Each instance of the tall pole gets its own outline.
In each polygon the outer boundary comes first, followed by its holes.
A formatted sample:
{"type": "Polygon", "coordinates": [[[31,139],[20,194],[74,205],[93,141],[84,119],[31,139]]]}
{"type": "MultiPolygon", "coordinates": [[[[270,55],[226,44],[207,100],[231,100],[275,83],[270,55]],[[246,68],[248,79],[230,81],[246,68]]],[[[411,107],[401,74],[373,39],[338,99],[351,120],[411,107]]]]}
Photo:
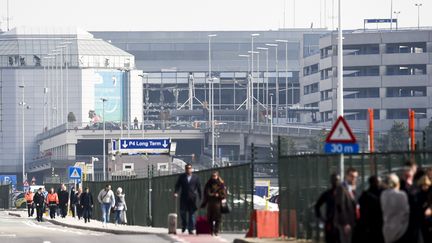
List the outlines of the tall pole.
{"type": "MultiPolygon", "coordinates": [[[[209,66],[208,70],[209,70],[208,78],[209,82],[209,124],[211,127],[212,138],[211,136],[212,144],[212,148],[211,146],[212,152],[212,167],[215,167],[215,143],[214,145],[215,139],[215,132],[214,125],[215,127],[214,116],[214,85],[213,83],[214,81],[212,77],[212,62],[211,64],[212,59],[211,44],[211,40],[212,38],[218,36],[215,34],[209,34],[208,37],[208,57],[209,63],[208,61],[209,66]]],[[[191,99],[193,99],[192,96],[191,99]]]]}
{"type": "MultiPolygon", "coordinates": [[[[342,20],[342,15],[341,17],[342,11],[342,7],[341,0],[338,0],[338,55],[338,67],[337,71],[338,75],[337,98],[337,115],[340,116],[344,116],[344,112],[343,89],[343,41],[342,20]]],[[[340,174],[341,180],[343,180],[344,172],[344,156],[345,155],[341,154],[340,159],[340,174]]]]}
{"type": "Polygon", "coordinates": [[[211,110],[212,130],[212,167],[215,167],[215,148],[216,150],[215,143],[215,127],[214,112],[214,79],[212,79],[210,85],[212,86],[211,99],[211,110]]]}
{"type": "Polygon", "coordinates": [[[10,29],[10,21],[9,6],[9,0],[7,0],[7,31],[11,30],[10,29]]]}
{"type": "Polygon", "coordinates": [[[276,80],[276,93],[275,91],[276,99],[276,120],[278,120],[278,116],[279,102],[279,82],[278,77],[279,79],[278,61],[278,44],[266,44],[266,46],[274,47],[275,49],[275,62],[276,80]]]}
{"type": "Polygon", "coordinates": [[[418,29],[420,29],[420,8],[422,5],[422,3],[416,3],[415,6],[416,6],[418,11],[417,10],[418,14],[417,12],[418,16],[417,15],[418,18],[418,29]]]}
{"type": "Polygon", "coordinates": [[[391,19],[390,24],[390,30],[392,30],[393,22],[393,0],[391,0],[390,9],[390,21],[391,19]]]}
{"type": "Polygon", "coordinates": [[[250,124],[252,130],[254,127],[254,117],[253,119],[254,113],[254,70],[254,38],[259,36],[261,34],[255,33],[251,35],[251,70],[250,89],[250,97],[248,97],[249,102],[250,106],[250,124]]]}
{"type": "Polygon", "coordinates": [[[272,147],[273,143],[273,94],[271,94],[270,97],[270,144],[272,147]]]}
{"type": "Polygon", "coordinates": [[[23,184],[25,181],[25,109],[26,105],[25,100],[25,88],[24,84],[19,86],[22,90],[22,100],[20,104],[21,106],[22,104],[22,172],[23,184]]]}
{"type": "Polygon", "coordinates": [[[63,47],[60,47],[60,93],[62,97],[61,96],[60,112],[61,118],[60,120],[63,125],[64,122],[64,98],[63,100],[64,94],[64,87],[63,70],[63,53],[63,47]]]}
{"type": "Polygon", "coordinates": [[[285,43],[285,109],[286,123],[288,123],[288,92],[289,88],[288,81],[288,40],[276,40],[276,42],[285,43]]]}
{"type": "Polygon", "coordinates": [[[103,111],[102,113],[103,115],[102,119],[103,117],[103,178],[105,182],[106,180],[106,150],[105,145],[106,141],[105,124],[105,102],[108,100],[105,98],[101,98],[103,111]]]}

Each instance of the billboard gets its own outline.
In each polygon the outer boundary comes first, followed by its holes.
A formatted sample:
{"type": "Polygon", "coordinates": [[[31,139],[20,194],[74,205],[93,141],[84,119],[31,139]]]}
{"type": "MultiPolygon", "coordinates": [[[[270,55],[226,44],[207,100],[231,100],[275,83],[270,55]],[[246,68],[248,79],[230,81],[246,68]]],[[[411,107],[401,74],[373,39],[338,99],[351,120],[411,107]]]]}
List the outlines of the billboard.
{"type": "Polygon", "coordinates": [[[94,83],[94,106],[95,108],[94,112],[94,116],[97,117],[95,121],[99,120],[102,121],[121,121],[123,114],[123,97],[124,77],[124,73],[120,71],[98,71],[94,73],[96,77],[94,83]],[[103,117],[103,103],[101,100],[102,98],[106,99],[105,106],[105,117],[103,117]]]}

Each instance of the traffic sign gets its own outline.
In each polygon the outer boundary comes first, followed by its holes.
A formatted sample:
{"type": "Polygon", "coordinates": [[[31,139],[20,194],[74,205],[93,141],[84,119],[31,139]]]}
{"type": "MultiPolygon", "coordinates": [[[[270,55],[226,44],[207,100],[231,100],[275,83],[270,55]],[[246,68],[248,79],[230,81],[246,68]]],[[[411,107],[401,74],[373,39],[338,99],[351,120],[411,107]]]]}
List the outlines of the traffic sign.
{"type": "Polygon", "coordinates": [[[144,150],[148,149],[153,150],[169,150],[171,143],[170,139],[120,139],[119,144],[120,151],[121,150],[144,150]]]}
{"type": "Polygon", "coordinates": [[[326,139],[327,144],[328,143],[356,143],[356,139],[351,129],[345,119],[341,116],[340,115],[334,124],[329,134],[326,139]]]}
{"type": "Polygon", "coordinates": [[[69,168],[68,166],[68,171],[69,179],[81,179],[82,173],[82,169],[80,167],[76,167],[70,166],[69,168]]]}
{"type": "Polygon", "coordinates": [[[350,154],[359,153],[359,145],[356,143],[326,143],[324,149],[325,149],[325,153],[336,154],[350,154]]]}

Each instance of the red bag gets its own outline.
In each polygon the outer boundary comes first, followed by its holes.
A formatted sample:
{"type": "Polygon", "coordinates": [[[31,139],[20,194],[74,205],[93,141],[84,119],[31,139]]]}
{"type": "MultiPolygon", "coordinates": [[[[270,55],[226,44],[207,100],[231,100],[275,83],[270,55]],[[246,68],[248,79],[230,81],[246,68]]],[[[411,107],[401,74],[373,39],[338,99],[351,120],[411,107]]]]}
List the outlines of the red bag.
{"type": "Polygon", "coordinates": [[[210,225],[207,219],[207,217],[203,216],[198,216],[196,220],[196,234],[211,234],[210,225]]]}

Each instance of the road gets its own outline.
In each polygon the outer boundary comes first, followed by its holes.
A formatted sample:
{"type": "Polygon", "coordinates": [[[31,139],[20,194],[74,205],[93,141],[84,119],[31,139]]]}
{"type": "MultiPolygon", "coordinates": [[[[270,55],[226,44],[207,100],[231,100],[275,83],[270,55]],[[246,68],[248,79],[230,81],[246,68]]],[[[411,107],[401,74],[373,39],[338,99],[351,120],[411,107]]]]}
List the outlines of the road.
{"type": "Polygon", "coordinates": [[[6,212],[0,212],[0,243],[51,243],[93,243],[97,242],[110,243],[136,243],[148,242],[157,243],[176,242],[167,236],[145,235],[118,235],[68,228],[59,226],[46,222],[38,223],[35,219],[21,218],[7,215],[6,212]]]}
{"type": "Polygon", "coordinates": [[[237,238],[242,238],[244,234],[224,234],[219,237],[214,237],[207,235],[192,236],[187,234],[171,235],[122,235],[118,235],[87,230],[83,230],[55,225],[48,222],[38,222],[33,218],[23,218],[9,215],[4,211],[0,211],[0,243],[58,243],[94,243],[98,242],[109,243],[140,243],[144,242],[159,243],[173,242],[190,243],[225,243],[232,242],[237,238]]]}

